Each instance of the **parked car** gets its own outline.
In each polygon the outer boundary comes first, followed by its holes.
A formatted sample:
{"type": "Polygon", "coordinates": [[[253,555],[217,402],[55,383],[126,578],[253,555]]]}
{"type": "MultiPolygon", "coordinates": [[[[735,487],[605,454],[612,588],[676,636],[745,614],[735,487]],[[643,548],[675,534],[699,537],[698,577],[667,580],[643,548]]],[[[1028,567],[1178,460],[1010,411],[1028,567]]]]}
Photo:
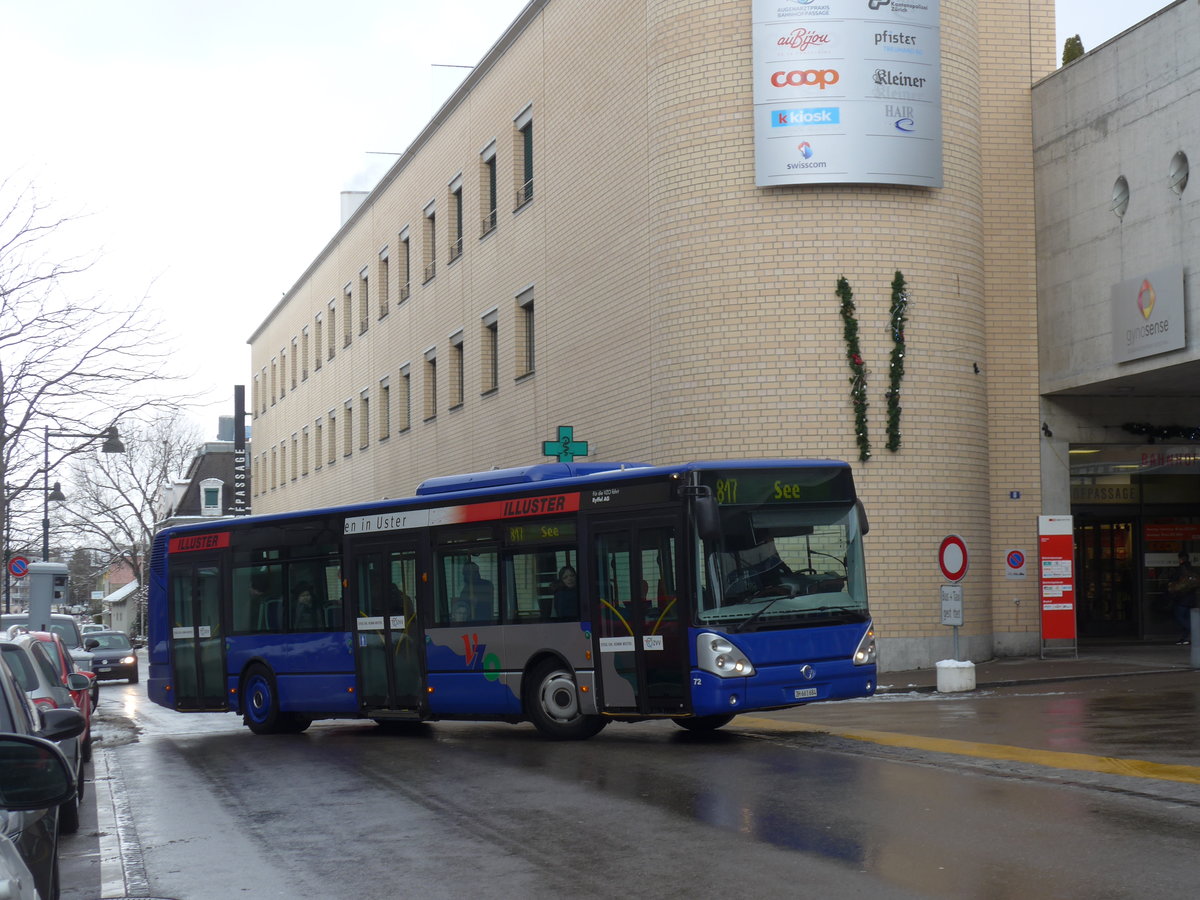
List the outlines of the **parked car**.
{"type": "MultiPolygon", "coordinates": [[[[13,900],[39,900],[33,876],[16,846],[6,835],[0,834],[0,896],[13,900]]],[[[4,740],[0,736],[0,744],[4,740]]]]}
{"type": "MultiPolygon", "coordinates": [[[[62,645],[57,636],[46,633],[31,633],[25,632],[0,641],[0,654],[21,687],[39,710],[78,709],[69,688],[81,689],[84,703],[90,703],[90,681],[79,673],[70,672],[64,684],[55,663],[50,660],[53,647],[62,645]]],[[[61,740],[60,749],[70,764],[77,784],[77,796],[66,802],[60,810],[59,828],[62,833],[75,833],[79,826],[79,803],[82,799],[84,782],[85,740],[90,754],[90,728],[86,723],[84,733],[61,740]]]]}
{"type": "Polygon", "coordinates": [[[57,679],[70,690],[72,701],[84,716],[86,724],[83,738],[82,757],[84,762],[90,761],[92,753],[91,724],[97,702],[98,688],[94,674],[89,672],[80,672],[75,665],[74,658],[67,652],[59,635],[47,632],[28,632],[21,626],[15,626],[10,631],[10,635],[17,631],[30,634],[39,646],[38,653],[45,655],[51,665],[57,673],[57,679]],[[70,680],[71,675],[83,675],[86,679],[86,685],[78,679],[70,680]]]}
{"type": "MultiPolygon", "coordinates": [[[[79,625],[74,617],[66,614],[51,614],[49,626],[50,631],[59,635],[75,662],[77,667],[84,671],[90,671],[90,655],[84,649],[82,632],[79,625]]],[[[28,613],[8,613],[0,615],[0,630],[6,631],[13,625],[30,625],[28,613]]]]}
{"type": "Polygon", "coordinates": [[[59,809],[75,795],[75,783],[69,765],[56,745],[47,742],[79,737],[84,727],[83,717],[77,709],[38,709],[21,688],[4,659],[0,655],[0,833],[11,840],[32,875],[40,897],[44,900],[57,900],[59,893],[58,861],[59,809]]]}
{"type": "Polygon", "coordinates": [[[85,635],[91,632],[102,631],[107,630],[106,626],[96,623],[86,623],[81,626],[81,632],[85,635]]]}
{"type": "Polygon", "coordinates": [[[138,683],[139,679],[138,662],[134,646],[128,635],[120,631],[102,631],[87,634],[84,639],[84,648],[92,654],[92,671],[97,680],[120,679],[127,679],[130,684],[138,683]]]}

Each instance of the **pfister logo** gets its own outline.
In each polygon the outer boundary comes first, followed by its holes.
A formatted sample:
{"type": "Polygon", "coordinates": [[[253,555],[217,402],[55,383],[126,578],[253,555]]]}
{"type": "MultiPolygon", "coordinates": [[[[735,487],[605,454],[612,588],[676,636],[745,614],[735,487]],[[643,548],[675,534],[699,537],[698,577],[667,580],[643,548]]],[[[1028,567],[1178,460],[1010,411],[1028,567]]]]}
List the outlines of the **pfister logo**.
{"type": "Polygon", "coordinates": [[[827,107],[824,108],[790,109],[771,110],[771,124],[772,128],[788,127],[833,125],[840,124],[840,107],[827,107]]]}

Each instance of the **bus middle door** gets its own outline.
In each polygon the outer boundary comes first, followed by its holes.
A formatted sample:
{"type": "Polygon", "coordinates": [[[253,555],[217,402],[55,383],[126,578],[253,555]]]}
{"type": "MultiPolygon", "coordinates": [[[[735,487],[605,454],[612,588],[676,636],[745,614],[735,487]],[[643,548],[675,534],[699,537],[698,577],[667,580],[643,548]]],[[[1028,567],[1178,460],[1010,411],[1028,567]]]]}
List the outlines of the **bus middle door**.
{"type": "Polygon", "coordinates": [[[171,559],[170,576],[171,646],[175,708],[182,711],[208,711],[229,709],[225,687],[225,657],[220,616],[220,599],[222,595],[222,572],[219,560],[188,558],[185,563],[171,559]]]}
{"type": "Polygon", "coordinates": [[[593,530],[592,591],[600,692],[603,712],[671,716],[686,713],[689,658],[685,617],[678,601],[676,525],[670,519],[625,521],[609,526],[598,522],[593,530]]]}
{"type": "Polygon", "coordinates": [[[390,542],[386,545],[361,548],[355,555],[355,573],[358,605],[355,636],[359,701],[364,714],[378,718],[409,717],[419,714],[424,696],[421,656],[421,632],[417,618],[418,554],[415,542],[390,542]]]}

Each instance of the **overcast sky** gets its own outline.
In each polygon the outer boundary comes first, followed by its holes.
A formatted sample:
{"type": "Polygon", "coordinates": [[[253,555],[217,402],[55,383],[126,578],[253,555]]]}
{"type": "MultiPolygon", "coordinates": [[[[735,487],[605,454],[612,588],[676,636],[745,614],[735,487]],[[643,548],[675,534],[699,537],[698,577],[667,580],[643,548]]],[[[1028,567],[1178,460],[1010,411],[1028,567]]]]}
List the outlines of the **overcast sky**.
{"type": "MultiPolygon", "coordinates": [[[[99,250],[102,258],[91,274],[95,291],[124,304],[146,294],[176,343],[179,372],[195,373],[194,389],[210,391],[211,404],[194,412],[207,438],[215,437],[216,416],[231,412],[232,385],[250,381],[247,338],[338,229],[341,191],[370,189],[395,158],[368,151],[402,152],[461,80],[466,70],[440,67],[475,64],[526,4],[521,0],[231,0],[0,0],[0,84],[4,84],[0,172],[32,184],[57,213],[87,216],[67,234],[73,254],[99,250]]],[[[1161,0],[1058,0],[1057,47],[1077,32],[1088,51],[1168,4],[1161,0]]]]}

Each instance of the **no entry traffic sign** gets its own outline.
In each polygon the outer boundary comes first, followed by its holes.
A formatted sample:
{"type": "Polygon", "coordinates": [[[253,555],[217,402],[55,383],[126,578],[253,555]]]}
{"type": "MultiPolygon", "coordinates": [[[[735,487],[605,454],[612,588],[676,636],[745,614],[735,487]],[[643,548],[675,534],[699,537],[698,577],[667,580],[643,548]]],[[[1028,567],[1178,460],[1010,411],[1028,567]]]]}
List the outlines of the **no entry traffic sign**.
{"type": "Polygon", "coordinates": [[[952,582],[957,582],[965,576],[968,568],[968,554],[966,545],[963,539],[957,535],[949,535],[943,539],[939,548],[938,557],[939,565],[943,577],[952,582]]]}

